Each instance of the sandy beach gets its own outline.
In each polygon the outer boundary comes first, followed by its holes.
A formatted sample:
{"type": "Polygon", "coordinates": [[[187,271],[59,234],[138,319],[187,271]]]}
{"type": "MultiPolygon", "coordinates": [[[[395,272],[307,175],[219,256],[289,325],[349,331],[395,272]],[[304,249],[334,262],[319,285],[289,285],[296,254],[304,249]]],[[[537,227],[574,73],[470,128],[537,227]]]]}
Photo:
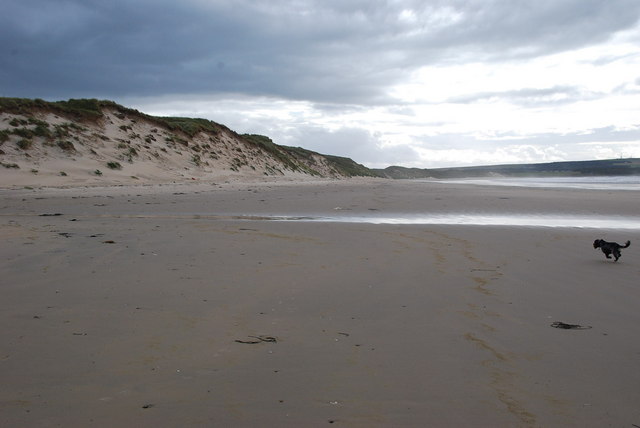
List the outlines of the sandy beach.
{"type": "Polygon", "coordinates": [[[627,427],[640,426],[640,285],[640,229],[382,223],[334,221],[345,216],[367,217],[462,213],[640,217],[637,192],[499,187],[368,179],[307,182],[206,183],[186,185],[16,189],[0,189],[0,318],[0,425],[8,427],[161,427],[323,427],[627,427]],[[591,246],[595,238],[632,243],[616,264],[591,246]],[[554,321],[580,325],[580,329],[552,328],[554,321]]]}

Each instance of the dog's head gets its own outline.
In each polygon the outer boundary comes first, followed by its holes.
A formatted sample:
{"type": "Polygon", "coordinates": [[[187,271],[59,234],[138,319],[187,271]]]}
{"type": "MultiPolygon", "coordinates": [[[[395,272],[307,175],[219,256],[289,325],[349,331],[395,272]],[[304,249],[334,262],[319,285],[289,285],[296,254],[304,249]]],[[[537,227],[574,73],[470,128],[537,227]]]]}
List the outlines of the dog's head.
{"type": "Polygon", "coordinates": [[[603,239],[596,239],[593,244],[594,249],[596,249],[600,247],[602,240],[603,239]]]}

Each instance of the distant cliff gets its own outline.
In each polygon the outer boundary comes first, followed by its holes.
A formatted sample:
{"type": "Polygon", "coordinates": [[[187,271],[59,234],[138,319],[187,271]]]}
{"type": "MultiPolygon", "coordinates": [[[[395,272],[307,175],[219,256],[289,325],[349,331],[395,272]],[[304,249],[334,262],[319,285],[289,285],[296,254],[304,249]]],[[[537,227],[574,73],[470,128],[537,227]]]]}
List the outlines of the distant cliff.
{"type": "Polygon", "coordinates": [[[448,168],[425,169],[413,168],[407,168],[399,166],[391,166],[387,168],[373,170],[381,177],[400,179],[435,178],[443,179],[450,178],[484,177],[499,176],[509,177],[546,176],[606,176],[629,175],[640,175],[640,158],[584,161],[576,161],[530,164],[518,164],[448,168]]]}
{"type": "Polygon", "coordinates": [[[44,183],[53,177],[53,184],[96,183],[160,182],[186,180],[215,179],[221,177],[250,177],[273,176],[340,178],[355,176],[374,176],[372,171],[348,158],[324,155],[305,149],[277,145],[267,137],[258,135],[241,135],[222,125],[209,120],[177,117],[154,117],[106,100],[84,99],[52,102],[36,99],[0,98],[0,172],[4,185],[13,181],[17,183],[44,183]]]}

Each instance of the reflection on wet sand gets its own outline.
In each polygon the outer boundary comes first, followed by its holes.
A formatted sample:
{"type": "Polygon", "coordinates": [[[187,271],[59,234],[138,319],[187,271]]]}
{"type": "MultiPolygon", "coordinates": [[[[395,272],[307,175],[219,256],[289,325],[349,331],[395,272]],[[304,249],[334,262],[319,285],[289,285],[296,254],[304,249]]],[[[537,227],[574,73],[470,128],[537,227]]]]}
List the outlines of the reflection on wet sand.
{"type": "Polygon", "coordinates": [[[287,218],[287,220],[344,222],[382,224],[445,225],[494,226],[550,227],[569,228],[629,229],[640,229],[640,219],[626,216],[566,215],[543,215],[505,214],[473,214],[446,213],[442,214],[429,214],[374,216],[317,217],[310,220],[298,217],[287,218]]]}
{"type": "Polygon", "coordinates": [[[401,213],[382,215],[377,214],[369,215],[226,215],[204,214],[171,214],[99,215],[95,217],[126,218],[155,218],[196,219],[222,221],[277,221],[310,222],[357,223],[411,225],[450,225],[473,226],[549,227],[556,228],[584,228],[636,230],[640,229],[640,218],[628,216],[533,214],[450,213],[408,214],[401,213]]]}

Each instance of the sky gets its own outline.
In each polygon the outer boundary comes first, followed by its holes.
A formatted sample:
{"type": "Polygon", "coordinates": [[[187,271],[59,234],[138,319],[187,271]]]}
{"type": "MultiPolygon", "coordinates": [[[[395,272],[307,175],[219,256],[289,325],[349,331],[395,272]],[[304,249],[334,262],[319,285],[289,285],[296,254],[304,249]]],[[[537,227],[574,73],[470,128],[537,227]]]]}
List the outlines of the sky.
{"type": "Polygon", "coordinates": [[[424,168],[640,157],[640,1],[634,0],[104,0],[4,0],[0,17],[0,96],[64,100],[72,98],[108,99],[151,115],[198,117],[224,124],[237,132],[267,135],[277,144],[301,147],[322,153],[348,157],[371,168],[383,168],[391,165],[424,168]]]}

